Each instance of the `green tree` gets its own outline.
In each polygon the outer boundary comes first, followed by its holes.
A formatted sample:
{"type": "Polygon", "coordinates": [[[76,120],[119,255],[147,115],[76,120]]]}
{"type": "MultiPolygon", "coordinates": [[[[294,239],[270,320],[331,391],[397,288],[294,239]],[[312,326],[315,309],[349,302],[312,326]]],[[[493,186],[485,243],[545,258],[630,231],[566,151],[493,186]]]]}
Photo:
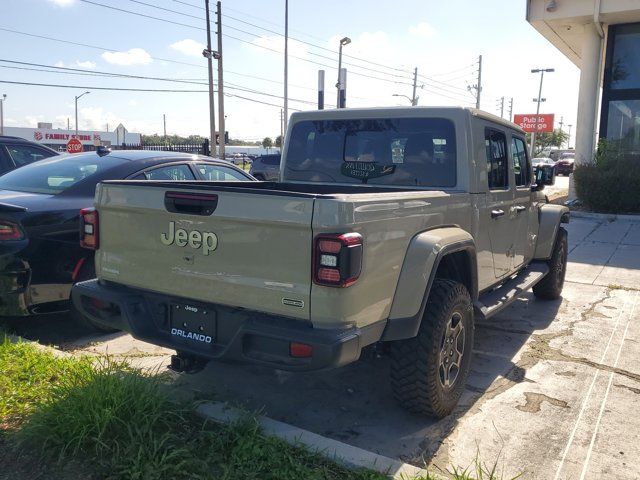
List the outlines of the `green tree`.
{"type": "Polygon", "coordinates": [[[278,135],[275,140],[275,146],[279,148],[283,147],[282,146],[282,135],[278,135]]]}
{"type": "MultiPolygon", "coordinates": [[[[533,155],[535,156],[539,154],[547,148],[552,147],[562,148],[562,147],[569,138],[568,134],[560,129],[556,129],[551,132],[545,132],[536,134],[535,145],[533,155]]],[[[529,144],[531,141],[531,134],[527,134],[527,140],[529,144]]]]}
{"type": "Polygon", "coordinates": [[[267,149],[272,148],[273,146],[273,140],[269,137],[265,137],[262,142],[262,146],[267,149]]]}

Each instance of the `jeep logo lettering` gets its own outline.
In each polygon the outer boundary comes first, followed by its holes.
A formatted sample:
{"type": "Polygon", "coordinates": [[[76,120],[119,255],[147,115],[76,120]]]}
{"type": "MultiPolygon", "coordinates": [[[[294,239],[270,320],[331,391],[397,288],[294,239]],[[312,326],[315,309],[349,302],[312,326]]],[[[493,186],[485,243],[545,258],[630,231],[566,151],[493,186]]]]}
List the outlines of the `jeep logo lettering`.
{"type": "Polygon", "coordinates": [[[169,232],[160,234],[161,243],[168,246],[174,243],[180,247],[184,247],[188,244],[191,248],[198,249],[202,248],[202,252],[205,256],[216,249],[218,244],[218,238],[216,234],[212,232],[201,232],[197,230],[188,231],[181,228],[176,229],[175,222],[172,220],[169,224],[169,232]]]}

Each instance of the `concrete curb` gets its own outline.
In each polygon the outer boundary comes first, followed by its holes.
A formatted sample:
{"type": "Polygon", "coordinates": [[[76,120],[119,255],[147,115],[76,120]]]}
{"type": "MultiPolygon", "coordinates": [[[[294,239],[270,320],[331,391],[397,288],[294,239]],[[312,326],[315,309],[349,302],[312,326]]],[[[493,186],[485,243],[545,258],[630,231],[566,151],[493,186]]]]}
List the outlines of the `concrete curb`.
{"type": "Polygon", "coordinates": [[[17,336],[11,334],[5,333],[5,335],[11,343],[24,343],[29,344],[33,346],[37,349],[46,352],[51,353],[54,357],[65,358],[73,357],[73,355],[67,352],[62,351],[55,348],[40,344],[40,343],[17,336]]]}
{"type": "MultiPolygon", "coordinates": [[[[365,468],[377,471],[397,480],[408,480],[420,476],[427,477],[427,471],[409,464],[331,439],[297,427],[262,416],[258,416],[257,420],[265,434],[277,437],[293,445],[302,445],[310,450],[350,468],[365,468]]],[[[245,416],[242,411],[219,402],[210,402],[199,405],[196,409],[196,413],[215,422],[227,424],[237,420],[245,416]]]]}
{"type": "Polygon", "coordinates": [[[617,220],[628,221],[640,221],[640,215],[626,214],[609,214],[589,212],[585,212],[581,211],[571,210],[570,215],[576,218],[582,218],[598,220],[613,221],[617,220]]]}

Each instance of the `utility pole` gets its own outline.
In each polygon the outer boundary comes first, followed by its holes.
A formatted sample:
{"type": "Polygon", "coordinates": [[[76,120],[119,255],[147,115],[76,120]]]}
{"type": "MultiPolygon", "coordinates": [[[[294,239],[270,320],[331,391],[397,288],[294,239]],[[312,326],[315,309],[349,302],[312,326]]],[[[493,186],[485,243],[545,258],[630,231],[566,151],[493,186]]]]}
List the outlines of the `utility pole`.
{"type": "Polygon", "coordinates": [[[571,140],[571,129],[573,125],[572,124],[568,124],[568,137],[567,146],[570,150],[571,146],[570,147],[571,140]]]}
{"type": "Polygon", "coordinates": [[[67,121],[67,130],[70,130],[70,119],[68,116],[67,121]]]}
{"type": "Polygon", "coordinates": [[[412,98],[411,102],[412,106],[417,106],[418,98],[416,97],[417,79],[417,75],[418,69],[416,66],[414,70],[413,89],[412,98]]]}
{"type": "Polygon", "coordinates": [[[206,18],[207,48],[202,54],[207,58],[208,68],[209,94],[210,126],[210,150],[209,154],[212,156],[216,156],[216,140],[215,117],[214,90],[213,79],[213,70],[212,61],[214,52],[211,49],[210,15],[209,6],[209,0],[205,0],[206,18]]]}
{"type": "Polygon", "coordinates": [[[563,116],[561,116],[559,124],[561,132],[562,131],[563,131],[564,122],[563,121],[563,116]]]}
{"type": "Polygon", "coordinates": [[[480,109],[481,102],[482,80],[482,55],[479,55],[478,66],[477,88],[476,105],[476,109],[480,109]]]}
{"type": "Polygon", "coordinates": [[[284,107],[283,111],[284,117],[284,130],[286,131],[287,127],[288,115],[288,0],[285,0],[285,32],[284,55],[284,107]]]}
{"type": "Polygon", "coordinates": [[[482,55],[479,55],[478,62],[477,83],[474,85],[468,85],[466,89],[470,92],[475,89],[476,105],[476,109],[480,109],[481,98],[482,84],[481,85],[482,79],[482,55]]]}
{"type": "Polygon", "coordinates": [[[284,113],[282,109],[280,111],[280,131],[281,141],[280,148],[282,152],[282,148],[284,141],[284,113]]]}
{"type": "Polygon", "coordinates": [[[3,94],[1,99],[0,97],[0,135],[4,135],[4,119],[3,106],[4,102],[6,99],[7,95],[3,94]]]}
{"type": "Polygon", "coordinates": [[[163,114],[163,122],[164,140],[166,141],[167,134],[166,131],[166,116],[167,115],[163,114]]]}
{"type": "Polygon", "coordinates": [[[502,96],[499,103],[500,105],[500,117],[503,118],[504,112],[504,102],[505,98],[506,97],[502,96]]]}
{"type": "Polygon", "coordinates": [[[510,98],[509,107],[509,121],[512,121],[513,115],[513,97],[510,98]]]}
{"type": "Polygon", "coordinates": [[[318,70],[318,110],[324,110],[325,85],[325,70],[318,70]]]}
{"type": "Polygon", "coordinates": [[[222,29],[221,12],[221,1],[217,1],[217,31],[218,61],[218,87],[219,127],[219,155],[223,160],[225,157],[225,141],[226,137],[224,107],[223,76],[222,29]]]}
{"type": "MultiPolygon", "coordinates": [[[[536,117],[536,121],[535,123],[537,128],[539,114],[540,110],[540,103],[547,100],[541,97],[543,81],[545,72],[549,73],[554,72],[554,68],[548,68],[546,69],[532,69],[530,73],[541,73],[538,97],[534,100],[537,104],[536,117]]],[[[531,136],[531,154],[535,156],[535,146],[536,132],[534,131],[531,136]]]]}

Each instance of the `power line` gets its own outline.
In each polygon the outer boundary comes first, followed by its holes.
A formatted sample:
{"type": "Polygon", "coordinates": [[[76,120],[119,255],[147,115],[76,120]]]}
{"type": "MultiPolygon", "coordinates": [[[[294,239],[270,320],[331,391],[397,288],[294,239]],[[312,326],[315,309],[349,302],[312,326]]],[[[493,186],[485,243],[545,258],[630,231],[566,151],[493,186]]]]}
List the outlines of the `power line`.
{"type": "MultiPolygon", "coordinates": [[[[99,46],[66,40],[48,36],[41,35],[9,29],[8,28],[0,27],[0,31],[3,31],[19,35],[27,36],[35,38],[62,43],[104,51],[107,51],[117,53],[125,53],[120,50],[99,46]]],[[[268,82],[281,84],[283,82],[249,74],[229,70],[225,69],[225,73],[236,75],[268,82]]],[[[157,57],[149,56],[154,60],[202,68],[206,68],[205,65],[191,63],[157,57]]],[[[292,84],[289,85],[297,88],[315,91],[315,89],[310,87],[292,84]]]]}
{"type": "MultiPolygon", "coordinates": [[[[0,83],[18,85],[47,87],[58,88],[68,88],[92,90],[119,91],[151,92],[172,93],[208,93],[208,90],[190,90],[168,89],[150,89],[128,88],[104,87],[90,86],[68,85],[54,84],[0,80],[0,83]]],[[[230,97],[237,98],[274,107],[281,108],[280,104],[275,104],[235,94],[229,94],[225,93],[225,96],[230,97]]],[[[294,110],[301,111],[297,109],[291,109],[294,110]]]]}
{"type": "MultiPolygon", "coordinates": [[[[0,66],[3,68],[9,68],[40,71],[48,73],[89,75],[113,78],[140,79],[184,83],[199,85],[208,85],[208,83],[201,81],[192,81],[159,77],[154,77],[124,74],[100,71],[96,71],[66,67],[51,66],[43,64],[0,59],[0,62],[48,68],[55,70],[34,69],[30,69],[23,67],[18,67],[0,66]]],[[[268,93],[248,88],[244,86],[225,82],[225,86],[234,90],[242,91],[281,99],[281,96],[268,93]]],[[[315,105],[315,102],[300,99],[290,98],[291,101],[312,105],[315,105]]]]}
{"type": "MultiPolygon", "coordinates": [[[[85,3],[103,7],[109,9],[138,16],[163,22],[177,25],[199,30],[204,30],[203,28],[166,19],[119,8],[103,4],[89,0],[79,0],[85,3]]],[[[261,45],[227,34],[223,34],[224,37],[230,38],[260,48],[272,51],[281,54],[279,50],[274,49],[261,45]]],[[[351,71],[352,74],[397,84],[413,85],[411,83],[398,81],[376,77],[359,72],[351,71]]],[[[335,69],[335,66],[323,64],[318,62],[293,55],[289,55],[290,57],[325,67],[326,68],[335,69]]],[[[365,67],[355,65],[351,64],[351,66],[380,73],[379,71],[365,67]]],[[[393,76],[395,75],[384,72],[380,72],[384,74],[393,76]]],[[[260,36],[250,33],[248,34],[258,37],[260,36]]],[[[318,53],[314,55],[324,57],[318,53]]]]}
{"type": "MultiPolygon", "coordinates": [[[[351,55],[344,53],[343,57],[365,62],[372,65],[393,70],[407,74],[413,74],[410,71],[392,66],[374,62],[374,61],[351,55]]],[[[254,23],[225,14],[224,13],[223,17],[242,23],[279,36],[284,36],[283,34],[277,31],[260,26],[254,23]]],[[[335,54],[338,54],[335,50],[290,36],[289,37],[290,39],[295,40],[303,44],[335,54]]],[[[186,16],[200,19],[199,17],[171,10],[165,8],[157,7],[157,8],[186,16]]],[[[174,0],[179,3],[200,9],[204,9],[202,7],[185,2],[184,1],[174,0]]],[[[156,6],[137,0],[129,0],[129,1],[153,7],[156,6]]],[[[241,30],[231,26],[225,25],[225,28],[229,28],[253,35],[255,36],[255,34],[241,30]]],[[[333,57],[321,56],[324,58],[333,59],[333,57]]],[[[393,75],[386,72],[380,72],[389,75],[393,75]]],[[[234,10],[239,13],[245,13],[234,10]]]]}

